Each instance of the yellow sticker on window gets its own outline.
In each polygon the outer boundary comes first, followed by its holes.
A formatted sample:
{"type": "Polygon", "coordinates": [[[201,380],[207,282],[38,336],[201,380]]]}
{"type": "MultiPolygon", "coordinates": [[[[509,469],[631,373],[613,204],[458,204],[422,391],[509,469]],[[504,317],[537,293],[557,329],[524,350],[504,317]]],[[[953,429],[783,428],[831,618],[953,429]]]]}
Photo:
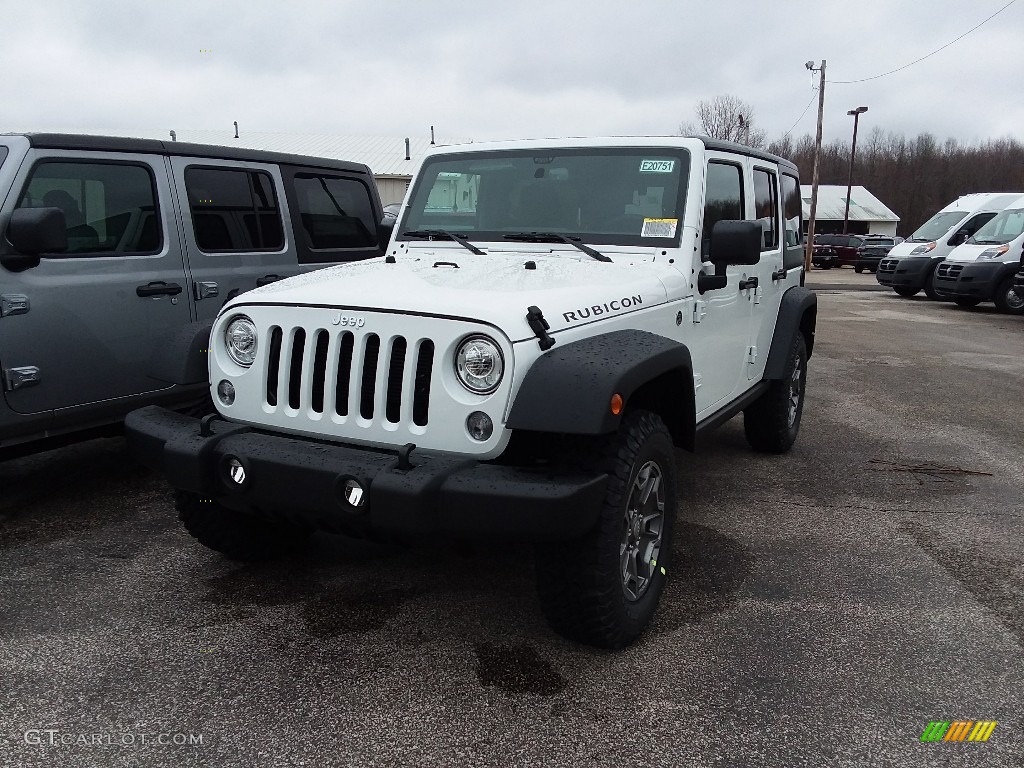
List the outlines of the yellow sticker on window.
{"type": "Polygon", "coordinates": [[[644,218],[643,223],[641,237],[649,237],[670,238],[675,236],[678,224],[678,219],[644,218]]]}

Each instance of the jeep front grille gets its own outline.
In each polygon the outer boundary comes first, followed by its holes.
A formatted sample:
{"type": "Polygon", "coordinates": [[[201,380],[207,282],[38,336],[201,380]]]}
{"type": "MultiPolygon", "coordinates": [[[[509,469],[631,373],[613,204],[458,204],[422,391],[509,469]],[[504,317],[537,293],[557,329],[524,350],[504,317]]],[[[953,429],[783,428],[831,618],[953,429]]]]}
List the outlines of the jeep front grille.
{"type": "Polygon", "coordinates": [[[296,327],[285,329],[274,325],[270,330],[267,359],[265,401],[268,406],[277,407],[283,404],[296,411],[306,408],[317,414],[335,414],[340,417],[355,416],[369,422],[383,419],[392,424],[409,421],[422,428],[428,424],[430,389],[435,349],[432,339],[422,338],[411,341],[403,336],[393,336],[383,340],[379,334],[296,327]]]}

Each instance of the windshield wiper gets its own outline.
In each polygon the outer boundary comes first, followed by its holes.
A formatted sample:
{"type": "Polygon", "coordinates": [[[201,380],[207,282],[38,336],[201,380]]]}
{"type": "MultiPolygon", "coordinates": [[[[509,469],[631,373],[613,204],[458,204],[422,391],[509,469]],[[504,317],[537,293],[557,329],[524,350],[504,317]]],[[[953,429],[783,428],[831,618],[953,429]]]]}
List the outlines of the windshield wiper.
{"type": "Polygon", "coordinates": [[[486,253],[471,243],[468,239],[461,235],[446,230],[430,229],[424,230],[412,230],[401,233],[402,235],[417,239],[439,240],[446,239],[454,241],[461,245],[475,254],[480,255],[486,255],[486,253]]]}
{"type": "Polygon", "coordinates": [[[604,262],[612,262],[612,259],[583,243],[579,237],[572,237],[557,233],[531,232],[504,234],[504,239],[526,242],[560,242],[571,245],[595,259],[604,262]]]}

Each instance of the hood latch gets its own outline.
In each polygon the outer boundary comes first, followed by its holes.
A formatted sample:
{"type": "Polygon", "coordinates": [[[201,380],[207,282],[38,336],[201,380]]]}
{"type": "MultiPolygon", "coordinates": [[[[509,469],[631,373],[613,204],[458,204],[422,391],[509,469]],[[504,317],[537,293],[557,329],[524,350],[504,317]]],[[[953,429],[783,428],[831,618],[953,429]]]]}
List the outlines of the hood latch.
{"type": "Polygon", "coordinates": [[[542,351],[546,351],[554,345],[555,341],[547,332],[550,327],[548,322],[544,318],[543,313],[538,306],[529,306],[526,318],[531,329],[539,340],[539,346],[542,351]]]}

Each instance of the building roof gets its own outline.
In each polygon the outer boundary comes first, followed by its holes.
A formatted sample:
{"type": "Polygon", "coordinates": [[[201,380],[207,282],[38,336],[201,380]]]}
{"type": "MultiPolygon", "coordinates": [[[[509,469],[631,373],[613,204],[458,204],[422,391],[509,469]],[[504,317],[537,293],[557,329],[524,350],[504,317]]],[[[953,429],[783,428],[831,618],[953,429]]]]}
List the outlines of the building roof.
{"type": "MultiPolygon", "coordinates": [[[[853,221],[890,221],[897,222],[901,219],[864,187],[854,185],[851,190],[850,199],[849,219],[853,221]]],[[[819,185],[816,218],[820,220],[843,220],[844,216],[847,190],[846,185],[819,185]]],[[[812,185],[801,185],[804,218],[809,219],[812,185]]]]}
{"type": "MultiPolygon", "coordinates": [[[[352,162],[368,166],[376,176],[411,176],[424,156],[432,147],[429,136],[422,137],[410,136],[410,160],[406,160],[405,136],[355,136],[282,132],[248,131],[242,127],[239,131],[239,139],[234,139],[234,129],[218,130],[196,130],[186,129],[174,130],[178,142],[260,150],[312,157],[319,157],[352,162]]],[[[90,133],[159,140],[171,145],[170,131],[162,129],[161,130],[94,131],[90,133]]],[[[468,139],[449,138],[437,140],[436,145],[466,143],[468,139]]]]}

